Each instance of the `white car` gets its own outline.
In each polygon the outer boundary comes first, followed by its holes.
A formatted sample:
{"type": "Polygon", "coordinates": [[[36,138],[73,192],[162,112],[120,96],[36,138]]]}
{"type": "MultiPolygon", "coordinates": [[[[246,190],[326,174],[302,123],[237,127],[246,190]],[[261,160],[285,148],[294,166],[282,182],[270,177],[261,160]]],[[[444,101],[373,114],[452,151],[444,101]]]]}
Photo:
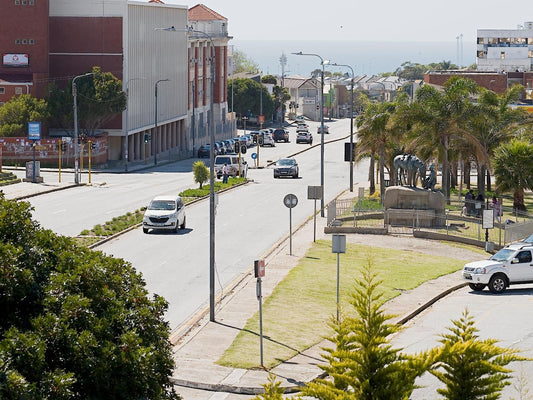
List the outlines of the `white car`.
{"type": "Polygon", "coordinates": [[[272,133],[268,132],[264,132],[262,136],[262,142],[261,146],[269,146],[273,147],[275,146],[275,142],[272,133]]]}
{"type": "Polygon", "coordinates": [[[463,280],[467,282],[472,290],[477,291],[481,291],[487,286],[492,293],[501,293],[512,284],[518,284],[533,283],[533,244],[523,242],[509,245],[503,248],[487,260],[477,261],[466,264],[463,268],[462,275],[463,280]]]}
{"type": "MultiPolygon", "coordinates": [[[[329,127],[326,125],[324,125],[324,134],[329,134],[329,127]]],[[[320,134],[321,134],[321,125],[319,125],[317,129],[317,133],[320,134]]]]}
{"type": "Polygon", "coordinates": [[[240,177],[247,177],[247,163],[242,156],[239,161],[239,154],[227,154],[225,155],[217,155],[215,158],[215,166],[214,164],[215,174],[219,180],[222,176],[222,167],[226,164],[229,168],[229,176],[238,176],[240,170],[240,177]]]}
{"type": "Polygon", "coordinates": [[[185,207],[183,201],[180,196],[156,196],[150,203],[145,212],[143,219],[143,232],[148,233],[150,229],[159,230],[172,230],[176,232],[180,229],[185,229],[186,225],[186,220],[185,207]]]}

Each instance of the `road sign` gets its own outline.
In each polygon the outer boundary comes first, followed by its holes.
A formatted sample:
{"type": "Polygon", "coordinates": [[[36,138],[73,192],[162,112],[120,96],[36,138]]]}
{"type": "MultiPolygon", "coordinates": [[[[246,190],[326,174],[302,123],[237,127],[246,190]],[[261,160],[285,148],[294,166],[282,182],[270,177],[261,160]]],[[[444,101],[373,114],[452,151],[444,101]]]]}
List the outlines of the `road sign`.
{"type": "Polygon", "coordinates": [[[323,195],[323,187],[321,186],[308,186],[308,199],[322,199],[323,195]]]}
{"type": "Polygon", "coordinates": [[[63,143],[70,143],[72,142],[72,138],[69,136],[67,137],[62,137],[61,139],[63,143]]]}
{"type": "Polygon", "coordinates": [[[46,146],[36,145],[35,148],[37,150],[46,150],[46,146]]]}
{"type": "Polygon", "coordinates": [[[255,276],[256,278],[260,278],[265,276],[265,260],[263,259],[259,260],[255,260],[254,263],[254,270],[255,276]]]}
{"type": "Polygon", "coordinates": [[[33,140],[40,140],[41,136],[41,123],[39,122],[28,122],[28,139],[33,140]]]}
{"type": "Polygon", "coordinates": [[[257,160],[257,153],[252,153],[251,156],[251,158],[255,160],[256,158],[257,160]]]}
{"type": "Polygon", "coordinates": [[[285,206],[289,208],[293,208],[298,204],[298,200],[295,194],[287,194],[284,198],[283,203],[284,201],[285,206]]]}

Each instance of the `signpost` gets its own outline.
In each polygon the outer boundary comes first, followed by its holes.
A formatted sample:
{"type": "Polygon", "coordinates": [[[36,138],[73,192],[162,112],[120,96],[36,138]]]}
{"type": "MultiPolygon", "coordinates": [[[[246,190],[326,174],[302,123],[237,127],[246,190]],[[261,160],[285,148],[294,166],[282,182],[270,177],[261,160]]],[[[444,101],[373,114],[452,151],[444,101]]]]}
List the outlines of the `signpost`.
{"type": "Polygon", "coordinates": [[[342,235],[334,234],[332,237],[332,253],[337,253],[337,322],[339,322],[339,314],[340,306],[339,297],[340,289],[339,291],[340,281],[340,258],[339,253],[346,253],[346,235],[342,235]]]}
{"type": "Polygon", "coordinates": [[[298,204],[298,200],[296,196],[293,194],[287,194],[284,198],[283,202],[288,209],[289,207],[289,230],[290,254],[292,257],[292,208],[293,208],[298,204]]]}
{"type": "MultiPolygon", "coordinates": [[[[36,161],[36,151],[38,146],[36,146],[36,141],[41,139],[41,122],[28,122],[28,139],[33,141],[33,162],[32,169],[33,167],[32,176],[32,183],[36,183],[36,173],[35,169],[36,161]]],[[[43,147],[46,149],[43,145],[38,147],[43,147]]]]}
{"type": "Polygon", "coordinates": [[[264,258],[260,260],[254,260],[254,272],[257,279],[256,288],[256,293],[259,304],[259,314],[260,336],[260,365],[263,366],[263,344],[262,309],[262,282],[261,278],[265,276],[265,263],[264,258]]]}
{"type": "Polygon", "coordinates": [[[490,251],[494,250],[493,246],[493,242],[489,244],[489,231],[487,230],[495,228],[494,227],[494,211],[491,209],[485,209],[483,210],[482,219],[482,228],[486,230],[485,239],[485,243],[486,251],[490,251]]]}
{"type": "Polygon", "coordinates": [[[316,240],[316,200],[318,200],[322,199],[323,195],[323,187],[321,186],[308,186],[308,199],[315,199],[314,206],[314,243],[316,240]]]}

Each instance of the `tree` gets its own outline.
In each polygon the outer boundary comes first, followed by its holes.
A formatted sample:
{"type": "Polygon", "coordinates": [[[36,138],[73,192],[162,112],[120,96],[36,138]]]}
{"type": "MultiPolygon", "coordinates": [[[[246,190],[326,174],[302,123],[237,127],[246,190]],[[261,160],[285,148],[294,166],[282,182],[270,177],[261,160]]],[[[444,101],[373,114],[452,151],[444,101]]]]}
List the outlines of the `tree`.
{"type": "Polygon", "coordinates": [[[469,400],[496,399],[500,398],[501,392],[505,386],[510,384],[509,379],[511,370],[504,367],[513,361],[522,361],[527,359],[517,355],[518,350],[503,348],[496,345],[497,341],[493,339],[480,340],[472,318],[466,309],[459,320],[452,321],[454,327],[448,328],[449,333],[443,334],[440,341],[442,345],[435,358],[436,362],[430,372],[446,385],[444,389],[440,388],[436,391],[450,400],[469,400]]]}
{"type": "Polygon", "coordinates": [[[194,181],[200,185],[200,189],[202,189],[203,184],[208,181],[210,177],[210,173],[208,168],[207,167],[204,162],[200,161],[196,161],[193,165],[193,169],[194,181]]]}
{"type": "Polygon", "coordinates": [[[351,398],[363,400],[382,400],[407,399],[415,387],[414,380],[426,371],[428,365],[423,354],[413,356],[400,353],[400,350],[391,347],[388,337],[400,329],[398,325],[387,323],[393,316],[386,315],[383,310],[382,294],[376,291],[380,282],[372,271],[372,264],[370,260],[361,270],[361,278],[356,280],[350,303],[356,316],[343,316],[340,321],[332,320],[331,326],[336,333],[330,339],[336,348],[325,348],[325,358],[329,364],[321,367],[333,379],[318,379],[307,384],[302,391],[302,395],[322,399],[334,399],[351,398]]]}
{"type": "Polygon", "coordinates": [[[142,278],[128,262],[76,245],[73,240],[40,228],[31,218],[31,209],[29,203],[9,201],[0,196],[0,309],[0,399],[95,399],[102,398],[125,399],[179,399],[169,378],[174,366],[167,322],[163,318],[168,305],[164,299],[156,295],[150,300],[142,278]]]}
{"type": "MultiPolygon", "coordinates": [[[[95,132],[118,114],[125,110],[126,104],[126,96],[122,88],[122,82],[109,72],[103,72],[100,67],[93,67],[91,76],[76,79],[78,111],[78,123],[80,135],[94,136],[95,132]]],[[[59,88],[54,85],[50,86],[47,98],[51,126],[63,129],[68,133],[72,131],[74,123],[73,110],[72,81],[70,81],[66,88],[59,88]]]]}
{"type": "Polygon", "coordinates": [[[496,188],[501,193],[511,191],[513,192],[513,209],[525,212],[526,208],[524,202],[524,190],[533,190],[533,145],[515,138],[511,142],[502,144],[495,150],[494,163],[494,173],[496,180],[496,188]]]}
{"type": "Polygon", "coordinates": [[[277,381],[276,376],[269,372],[268,382],[262,385],[264,389],[264,393],[255,396],[251,400],[283,400],[284,389],[281,385],[281,381],[277,381]]]}
{"type": "Polygon", "coordinates": [[[277,80],[275,76],[271,75],[265,75],[261,77],[261,83],[267,84],[271,84],[275,85],[277,84],[277,80]]]}
{"type": "Polygon", "coordinates": [[[9,101],[0,107],[0,137],[26,137],[28,134],[28,122],[45,122],[48,116],[47,109],[47,104],[45,100],[35,98],[28,94],[24,94],[19,96],[14,97],[9,101]]]}
{"type": "Polygon", "coordinates": [[[272,115],[274,107],[273,101],[267,89],[263,85],[248,78],[237,78],[229,81],[228,84],[228,96],[231,96],[232,86],[234,86],[233,91],[234,105],[233,110],[239,115],[259,115],[261,107],[260,100],[262,96],[262,112],[266,119],[270,119],[272,115]]]}
{"type": "Polygon", "coordinates": [[[244,72],[251,73],[259,73],[259,65],[254,61],[248,57],[245,53],[238,50],[233,50],[234,73],[240,73],[244,72]]]}
{"type": "MultiPolygon", "coordinates": [[[[274,110],[280,111],[282,116],[284,115],[285,111],[285,106],[286,102],[290,100],[291,96],[286,87],[276,86],[273,87],[273,91],[272,95],[273,103],[274,110]]],[[[283,116],[282,119],[283,121],[283,116]]]]}
{"type": "Polygon", "coordinates": [[[398,76],[399,78],[412,81],[417,80],[422,80],[424,77],[424,73],[428,70],[428,66],[417,63],[412,63],[408,61],[401,64],[401,66],[394,71],[394,75],[398,76]]]}

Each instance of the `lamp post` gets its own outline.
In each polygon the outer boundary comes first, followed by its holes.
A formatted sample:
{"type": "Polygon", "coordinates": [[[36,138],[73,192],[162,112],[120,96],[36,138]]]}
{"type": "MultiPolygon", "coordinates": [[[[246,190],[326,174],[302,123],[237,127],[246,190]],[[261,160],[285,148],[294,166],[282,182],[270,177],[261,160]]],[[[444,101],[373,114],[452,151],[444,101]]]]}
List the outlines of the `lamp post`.
{"type": "Polygon", "coordinates": [[[74,145],[75,153],[74,157],[75,169],[75,177],[74,175],[75,184],[79,184],[79,164],[78,157],[79,159],[78,136],[78,127],[77,104],[77,92],[76,79],[84,77],[93,75],[93,73],[88,73],[76,76],[75,76],[72,81],[73,107],[74,117],[74,145]]]}
{"type": "Polygon", "coordinates": [[[350,69],[351,73],[351,102],[350,113],[351,111],[350,118],[350,159],[349,176],[350,174],[349,186],[350,192],[353,192],[353,132],[353,116],[354,94],[354,69],[350,66],[345,64],[341,64],[333,63],[332,66],[346,67],[350,69]]]}
{"type": "Polygon", "coordinates": [[[158,139],[157,141],[158,135],[158,130],[157,132],[158,127],[157,122],[158,124],[158,117],[157,113],[158,109],[158,84],[161,82],[170,81],[170,79],[161,79],[155,82],[155,118],[154,139],[154,165],[157,165],[158,139]]]}
{"type": "MultiPolygon", "coordinates": [[[[305,53],[301,52],[291,53],[295,55],[306,56],[312,56],[316,57],[320,59],[322,68],[321,73],[321,83],[319,104],[320,106],[320,113],[321,141],[321,170],[320,183],[324,194],[324,126],[323,103],[324,75],[324,67],[327,62],[320,55],[311,53],[305,53]]],[[[324,202],[324,195],[322,195],[321,202],[321,217],[325,217],[324,202]]]]}
{"type": "Polygon", "coordinates": [[[215,178],[214,164],[215,158],[214,152],[215,144],[214,107],[214,90],[215,68],[215,46],[212,38],[208,33],[188,27],[184,29],[177,29],[173,26],[168,28],[157,28],[154,30],[161,30],[173,32],[183,32],[189,34],[199,34],[207,38],[211,45],[210,92],[209,132],[210,134],[210,194],[209,198],[210,210],[210,245],[209,243],[210,253],[209,277],[210,293],[209,307],[210,311],[210,321],[215,322],[215,194],[214,190],[215,178]]]}
{"type": "Polygon", "coordinates": [[[381,102],[384,102],[385,100],[385,95],[386,87],[384,83],[382,82],[374,81],[376,82],[372,82],[372,84],[378,84],[382,85],[383,89],[382,95],[381,102]]]}
{"type": "Polygon", "coordinates": [[[124,156],[125,162],[125,172],[128,172],[129,152],[129,120],[128,122],[129,116],[129,82],[137,80],[146,80],[145,76],[140,78],[132,78],[127,81],[126,86],[126,105],[125,128],[124,156]]]}

